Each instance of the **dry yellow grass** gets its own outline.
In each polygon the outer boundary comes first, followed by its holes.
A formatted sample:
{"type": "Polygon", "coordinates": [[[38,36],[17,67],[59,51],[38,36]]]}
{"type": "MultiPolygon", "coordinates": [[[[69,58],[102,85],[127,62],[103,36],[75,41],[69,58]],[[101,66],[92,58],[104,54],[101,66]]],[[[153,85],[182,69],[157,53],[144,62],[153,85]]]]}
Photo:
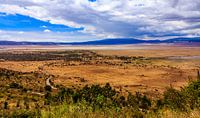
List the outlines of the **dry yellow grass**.
{"type": "MultiPolygon", "coordinates": [[[[197,69],[200,69],[200,59],[192,60],[179,60],[157,59],[152,59],[149,63],[145,63],[144,66],[134,65],[129,64],[121,66],[101,64],[93,64],[73,66],[63,65],[67,62],[54,60],[52,61],[10,61],[0,62],[0,67],[24,72],[37,71],[39,67],[43,67],[44,71],[46,71],[50,74],[55,75],[55,77],[53,81],[55,84],[59,84],[70,87],[81,87],[87,84],[104,84],[108,82],[112,84],[117,90],[122,89],[123,92],[129,91],[130,92],[140,91],[149,93],[153,96],[162,93],[166,87],[171,85],[178,88],[187,84],[189,80],[188,78],[195,78],[197,69]],[[46,65],[50,63],[54,63],[54,65],[46,65]],[[81,80],[83,77],[84,81],[81,80]]],[[[164,46],[136,46],[136,49],[112,50],[95,50],[96,53],[106,55],[134,56],[153,57],[183,56],[200,56],[200,47],[186,47],[164,46]]],[[[37,48],[35,49],[29,49],[29,51],[34,50],[38,50],[37,48]]],[[[52,49],[57,51],[64,50],[63,48],[59,50],[52,49]]],[[[43,49],[43,51],[48,51],[48,49],[43,49]]],[[[12,52],[12,48],[8,50],[12,52]]],[[[117,61],[112,63],[118,63],[117,61]]]]}
{"type": "Polygon", "coordinates": [[[182,47],[178,46],[160,45],[156,45],[138,46],[131,45],[129,49],[123,49],[123,47],[122,45],[122,49],[108,50],[96,50],[96,52],[100,54],[111,55],[115,55],[132,56],[136,56],[153,57],[158,57],[175,56],[195,56],[200,55],[200,47],[182,47]],[[131,49],[132,48],[136,48],[135,49],[131,49]]]}

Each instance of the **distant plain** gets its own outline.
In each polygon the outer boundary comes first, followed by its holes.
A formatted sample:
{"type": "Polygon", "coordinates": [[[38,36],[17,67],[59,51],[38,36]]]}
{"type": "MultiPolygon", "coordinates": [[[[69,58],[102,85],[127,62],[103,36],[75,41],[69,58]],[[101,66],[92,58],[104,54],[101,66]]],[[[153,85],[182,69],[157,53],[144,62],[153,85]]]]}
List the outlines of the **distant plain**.
{"type": "MultiPolygon", "coordinates": [[[[102,85],[109,82],[115,89],[120,90],[123,94],[127,94],[129,92],[134,93],[138,91],[148,95],[152,97],[160,96],[166,87],[172,86],[179,89],[185,85],[191,80],[195,78],[197,70],[200,69],[200,47],[194,46],[189,46],[169,45],[164,44],[160,45],[126,45],[104,46],[36,46],[0,46],[0,54],[8,53],[13,54],[31,54],[43,52],[51,54],[53,51],[54,55],[67,55],[68,51],[72,51],[75,55],[77,54],[86,55],[86,60],[72,60],[68,61],[60,59],[56,59],[33,60],[12,60],[1,59],[0,66],[2,68],[23,72],[30,72],[34,71],[36,72],[40,71],[54,75],[52,82],[56,85],[60,85],[73,88],[78,88],[82,87],[86,85],[96,84],[100,84],[102,85]],[[126,60],[115,58],[116,56],[123,57],[134,57],[135,59],[126,60]],[[93,54],[98,57],[93,58],[93,54]],[[101,59],[98,55],[102,55],[101,59]],[[89,56],[89,61],[87,56],[89,56]],[[42,70],[40,69],[42,66],[42,70]]],[[[45,57],[45,54],[39,55],[45,57]]],[[[33,58],[38,58],[37,56],[33,58]]]]}

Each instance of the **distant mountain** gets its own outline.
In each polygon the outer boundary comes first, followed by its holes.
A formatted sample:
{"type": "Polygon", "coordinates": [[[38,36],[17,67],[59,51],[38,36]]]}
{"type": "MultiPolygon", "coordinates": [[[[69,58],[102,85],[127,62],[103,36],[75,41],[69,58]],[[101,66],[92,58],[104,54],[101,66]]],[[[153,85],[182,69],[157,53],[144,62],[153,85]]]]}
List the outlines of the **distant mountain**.
{"type": "Polygon", "coordinates": [[[93,41],[83,42],[71,43],[69,44],[76,45],[117,45],[128,44],[132,44],[147,43],[158,43],[161,41],[157,40],[150,40],[148,41],[142,40],[131,38],[115,38],[111,39],[106,39],[93,41]]]}
{"type": "Polygon", "coordinates": [[[106,39],[93,41],[81,42],[72,42],[68,43],[58,42],[24,42],[8,41],[0,41],[0,45],[116,45],[131,44],[135,44],[148,43],[152,44],[161,43],[200,43],[200,37],[197,37],[193,38],[176,38],[164,40],[142,40],[131,38],[120,38],[106,39]]]}
{"type": "Polygon", "coordinates": [[[193,43],[197,42],[200,43],[200,37],[196,37],[194,38],[175,38],[166,40],[163,42],[170,43],[193,43]]]}
{"type": "Polygon", "coordinates": [[[69,44],[76,45],[112,45],[133,44],[148,43],[152,44],[161,43],[200,43],[200,37],[196,37],[194,38],[176,38],[164,40],[142,40],[131,38],[119,38],[107,39],[92,41],[85,42],[71,43],[69,44]]]}
{"type": "Polygon", "coordinates": [[[23,42],[9,41],[0,41],[0,45],[57,45],[57,43],[53,42],[23,42]]]}

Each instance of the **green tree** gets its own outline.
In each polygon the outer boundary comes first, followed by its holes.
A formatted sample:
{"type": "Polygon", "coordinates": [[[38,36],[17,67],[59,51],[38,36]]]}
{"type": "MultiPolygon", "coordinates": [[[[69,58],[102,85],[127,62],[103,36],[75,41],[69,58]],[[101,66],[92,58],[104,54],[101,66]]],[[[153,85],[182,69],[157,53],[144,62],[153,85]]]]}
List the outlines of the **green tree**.
{"type": "Polygon", "coordinates": [[[51,86],[47,85],[44,87],[44,88],[46,92],[52,92],[52,90],[51,86]]]}
{"type": "Polygon", "coordinates": [[[164,97],[163,99],[164,105],[172,109],[175,109],[183,111],[187,110],[187,103],[186,96],[184,96],[184,94],[182,92],[171,87],[170,88],[166,88],[168,89],[164,92],[164,97]]]}
{"type": "Polygon", "coordinates": [[[197,78],[200,82],[200,73],[198,69],[197,74],[197,78]]]}
{"type": "Polygon", "coordinates": [[[9,108],[8,103],[6,100],[3,105],[3,109],[8,109],[9,108]]]}

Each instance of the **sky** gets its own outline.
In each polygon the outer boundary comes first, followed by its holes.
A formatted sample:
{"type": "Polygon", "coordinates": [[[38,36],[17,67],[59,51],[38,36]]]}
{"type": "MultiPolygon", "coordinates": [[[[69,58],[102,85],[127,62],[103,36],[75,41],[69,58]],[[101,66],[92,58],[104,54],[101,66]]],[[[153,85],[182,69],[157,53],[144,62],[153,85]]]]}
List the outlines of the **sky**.
{"type": "Polygon", "coordinates": [[[19,41],[31,41],[42,42],[46,41],[51,42],[78,42],[96,40],[108,38],[135,38],[147,40],[151,39],[164,39],[176,37],[200,37],[200,0],[0,0],[0,40],[19,41]]]}

